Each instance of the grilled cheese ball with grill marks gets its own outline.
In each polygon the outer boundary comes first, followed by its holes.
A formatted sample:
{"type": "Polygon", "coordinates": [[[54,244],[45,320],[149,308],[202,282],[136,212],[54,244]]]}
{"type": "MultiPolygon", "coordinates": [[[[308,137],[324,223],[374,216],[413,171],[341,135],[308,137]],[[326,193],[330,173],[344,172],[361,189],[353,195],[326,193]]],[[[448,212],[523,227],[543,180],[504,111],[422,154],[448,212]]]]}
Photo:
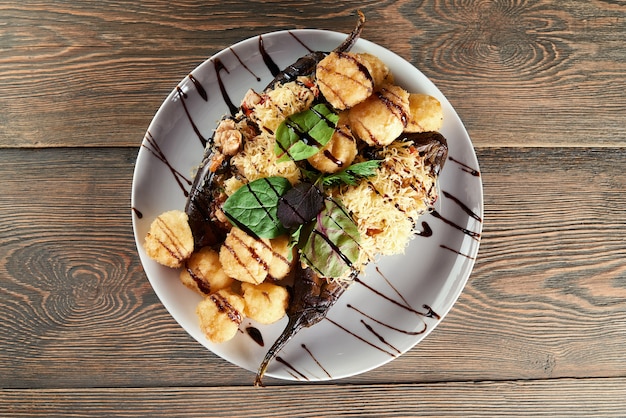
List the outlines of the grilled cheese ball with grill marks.
{"type": "Polygon", "coordinates": [[[233,338],[237,333],[238,328],[244,318],[245,303],[243,298],[229,290],[223,289],[208,296],[197,305],[196,312],[200,321],[200,328],[208,339],[214,343],[219,343],[227,341],[233,338]]]}
{"type": "Polygon", "coordinates": [[[235,281],[227,275],[223,270],[220,262],[218,252],[209,247],[203,247],[198,251],[194,252],[186,262],[180,273],[180,280],[189,288],[203,295],[207,295],[228,287],[235,281]]]}
{"type": "Polygon", "coordinates": [[[385,85],[364,101],[358,104],[349,110],[349,116],[350,124],[354,133],[361,139],[371,146],[386,146],[393,142],[404,130],[407,124],[410,112],[409,99],[409,93],[400,87],[395,85],[385,85]]]}
{"type": "Polygon", "coordinates": [[[385,64],[376,57],[370,54],[361,54],[345,52],[331,52],[328,56],[318,63],[316,70],[316,80],[320,91],[326,99],[335,109],[342,110],[348,109],[369,97],[374,91],[376,87],[384,82],[389,75],[389,70],[385,64]]]}
{"type": "Polygon", "coordinates": [[[188,222],[188,216],[185,212],[178,210],[172,210],[160,214],[151,224],[150,229],[145,238],[144,244],[144,248],[148,256],[160,264],[170,267],[175,268],[181,267],[184,261],[192,254],[194,247],[194,242],[192,232],[188,222]]]}
{"type": "Polygon", "coordinates": [[[272,250],[270,241],[267,239],[258,239],[249,235],[241,229],[233,227],[227,236],[220,249],[219,256],[219,260],[225,273],[231,277],[240,281],[256,284],[263,282],[267,276],[274,256],[272,250]]]}

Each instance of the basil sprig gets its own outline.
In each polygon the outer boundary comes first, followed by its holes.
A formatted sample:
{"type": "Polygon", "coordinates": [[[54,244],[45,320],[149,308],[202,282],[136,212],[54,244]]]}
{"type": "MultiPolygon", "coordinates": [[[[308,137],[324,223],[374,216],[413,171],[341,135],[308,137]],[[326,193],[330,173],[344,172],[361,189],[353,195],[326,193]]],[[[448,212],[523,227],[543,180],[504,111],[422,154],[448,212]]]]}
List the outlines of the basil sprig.
{"type": "Polygon", "coordinates": [[[304,160],[316,154],[325,145],[329,142],[334,133],[339,116],[336,114],[324,104],[318,104],[307,110],[287,117],[279,126],[275,132],[276,140],[274,151],[278,158],[278,162],[283,162],[291,160],[296,161],[304,160]]]}

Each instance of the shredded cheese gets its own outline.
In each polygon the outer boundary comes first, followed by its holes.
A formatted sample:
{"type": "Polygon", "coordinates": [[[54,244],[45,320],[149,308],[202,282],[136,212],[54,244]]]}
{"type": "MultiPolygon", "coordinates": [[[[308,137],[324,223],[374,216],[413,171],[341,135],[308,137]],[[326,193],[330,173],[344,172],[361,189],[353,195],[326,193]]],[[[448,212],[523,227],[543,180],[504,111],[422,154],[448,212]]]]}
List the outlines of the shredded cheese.
{"type": "Polygon", "coordinates": [[[342,186],[337,194],[348,211],[352,214],[361,235],[362,247],[360,265],[373,260],[379,255],[402,254],[413,235],[414,223],[419,216],[427,212],[434,198],[434,179],[429,173],[424,164],[424,160],[410,143],[396,141],[383,150],[384,159],[375,177],[362,181],[357,186],[342,186]]]}

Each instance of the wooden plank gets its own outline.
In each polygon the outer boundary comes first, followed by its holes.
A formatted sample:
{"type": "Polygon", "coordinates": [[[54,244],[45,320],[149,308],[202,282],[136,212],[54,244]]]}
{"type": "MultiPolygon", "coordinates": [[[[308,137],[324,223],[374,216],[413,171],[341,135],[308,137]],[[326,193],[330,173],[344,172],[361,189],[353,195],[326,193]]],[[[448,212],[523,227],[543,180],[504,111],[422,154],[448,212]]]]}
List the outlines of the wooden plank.
{"type": "Polygon", "coordinates": [[[309,385],[256,388],[251,387],[145,388],[42,390],[0,390],[0,412],[2,416],[19,417],[23,416],[34,417],[67,416],[76,417],[115,416],[134,417],[142,416],[161,417],[181,416],[192,417],[257,417],[262,410],[264,416],[280,417],[351,416],[381,416],[396,417],[419,416],[454,416],[473,417],[496,416],[568,416],[608,416],[623,417],[626,411],[626,378],[608,379],[560,379],[536,381],[490,382],[461,382],[420,385],[309,385]]]}
{"type": "Polygon", "coordinates": [[[319,1],[300,3],[297,10],[288,4],[278,5],[274,2],[255,2],[251,11],[249,2],[205,2],[194,4],[155,0],[148,2],[57,2],[45,5],[30,1],[0,5],[4,25],[0,25],[0,84],[4,86],[0,102],[0,147],[133,146],[140,142],[151,119],[165,97],[185,75],[205,59],[226,46],[253,35],[274,30],[310,27],[348,32],[354,24],[354,10],[361,7],[370,19],[362,36],[397,52],[426,73],[440,88],[457,109],[477,146],[625,146],[626,128],[621,117],[626,109],[626,50],[621,35],[626,28],[622,9],[612,2],[545,1],[537,3],[512,2],[508,7],[470,2],[449,6],[445,1],[425,2],[417,9],[408,1],[375,3],[319,1]],[[390,28],[399,36],[389,36],[390,28]]]}
{"type": "MultiPolygon", "coordinates": [[[[393,376],[394,383],[583,377],[617,377],[626,375],[626,229],[626,175],[623,170],[625,149],[495,149],[478,149],[485,191],[485,227],[475,271],[455,308],[424,342],[389,364],[368,373],[338,381],[342,384],[385,383],[393,376]]],[[[172,319],[151,290],[137,256],[131,228],[130,187],[137,148],[79,149],[2,150],[0,159],[0,318],[0,388],[35,388],[251,385],[253,375],[218,358],[193,341],[172,319]]],[[[279,383],[267,378],[267,384],[279,383]]]]}

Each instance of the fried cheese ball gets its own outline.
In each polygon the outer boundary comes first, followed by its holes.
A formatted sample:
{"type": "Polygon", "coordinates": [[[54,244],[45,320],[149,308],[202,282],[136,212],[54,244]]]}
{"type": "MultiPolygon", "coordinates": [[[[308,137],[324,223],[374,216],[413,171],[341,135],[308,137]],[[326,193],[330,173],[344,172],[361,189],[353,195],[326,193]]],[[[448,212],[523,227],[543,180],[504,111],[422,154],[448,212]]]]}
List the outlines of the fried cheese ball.
{"type": "Polygon", "coordinates": [[[289,302],[289,294],[286,288],[282,286],[269,283],[262,283],[257,285],[253,285],[248,283],[242,283],[243,298],[245,302],[245,315],[250,318],[262,324],[271,324],[280,320],[286,314],[286,310],[289,302]]]}
{"type": "Polygon", "coordinates": [[[329,173],[334,173],[349,166],[353,161],[358,153],[357,144],[349,125],[349,121],[348,112],[340,112],[339,118],[335,132],[327,144],[318,152],[307,160],[313,167],[322,172],[329,173]]]}
{"type": "Polygon", "coordinates": [[[443,112],[441,104],[437,99],[429,95],[423,94],[411,93],[409,96],[409,105],[410,109],[408,122],[404,132],[422,132],[437,131],[441,128],[443,121],[443,112]]]}
{"type": "Polygon", "coordinates": [[[197,306],[196,310],[200,323],[200,327],[202,331],[209,340],[214,343],[219,343],[227,341],[231,339],[235,336],[244,316],[245,303],[242,297],[226,289],[223,289],[204,298],[197,306]]]}
{"type": "Polygon", "coordinates": [[[316,79],[321,93],[334,108],[341,110],[347,109],[361,102],[371,95],[377,85],[383,81],[389,72],[385,64],[377,58],[370,54],[359,54],[347,52],[332,52],[316,65],[316,79]]]}
{"type": "Polygon", "coordinates": [[[291,269],[294,258],[292,253],[294,248],[290,244],[290,238],[286,234],[270,240],[270,242],[273,253],[272,261],[269,266],[268,276],[274,279],[281,279],[287,276],[291,269]]]}
{"type": "Polygon", "coordinates": [[[224,272],[221,265],[218,252],[209,247],[205,247],[193,253],[189,259],[185,262],[184,267],[180,273],[180,279],[184,285],[193,290],[204,295],[208,295],[222,289],[227,288],[233,283],[233,279],[224,272]]]}
{"type": "Polygon", "coordinates": [[[188,222],[188,216],[185,212],[178,210],[172,210],[160,214],[151,224],[143,245],[148,256],[160,264],[170,267],[175,268],[181,267],[184,261],[192,254],[194,247],[194,241],[191,229],[188,222]]]}
{"type": "Polygon", "coordinates": [[[366,100],[353,107],[349,112],[349,116],[350,124],[354,133],[361,139],[372,146],[384,146],[390,144],[402,133],[406,126],[409,115],[409,93],[400,87],[393,85],[385,85],[366,100]]]}
{"type": "Polygon", "coordinates": [[[219,256],[219,260],[225,273],[229,276],[242,282],[246,282],[256,284],[263,282],[267,276],[273,257],[273,252],[269,239],[257,239],[249,235],[239,228],[233,227],[226,237],[226,238],[220,249],[219,256]]]}

